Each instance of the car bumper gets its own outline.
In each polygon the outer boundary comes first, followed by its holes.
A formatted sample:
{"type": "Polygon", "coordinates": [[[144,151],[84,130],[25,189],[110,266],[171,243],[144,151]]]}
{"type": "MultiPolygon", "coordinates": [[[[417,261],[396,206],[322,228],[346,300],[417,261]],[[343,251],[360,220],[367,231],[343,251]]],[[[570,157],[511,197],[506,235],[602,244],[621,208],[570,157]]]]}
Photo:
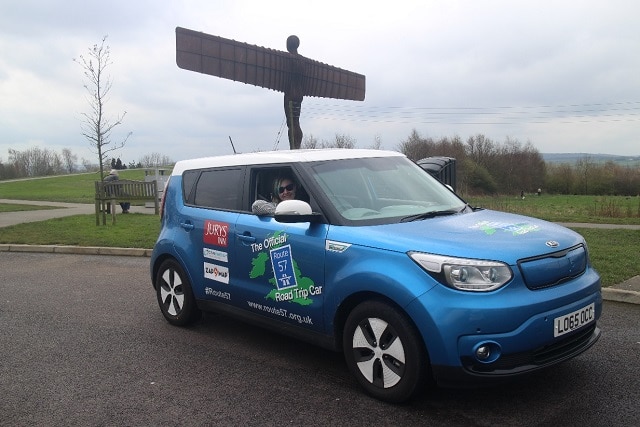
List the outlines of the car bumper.
{"type": "Polygon", "coordinates": [[[557,364],[581,354],[596,343],[601,333],[597,323],[602,311],[602,298],[598,279],[584,277],[581,291],[576,291],[576,286],[542,292],[517,291],[510,295],[504,294],[496,299],[480,297],[482,304],[475,302],[465,305],[465,301],[472,301],[479,296],[466,297],[458,294],[457,299],[444,296],[450,291],[435,287],[436,296],[426,294],[420,297],[411,308],[422,307],[425,321],[417,326],[423,336],[429,355],[434,380],[441,385],[464,385],[463,383],[484,383],[509,378],[557,364]],[[591,305],[595,312],[593,320],[572,331],[560,336],[554,336],[555,320],[591,305]],[[482,358],[479,349],[484,346],[490,350],[490,356],[482,358]]]}
{"type": "Polygon", "coordinates": [[[496,363],[492,366],[481,365],[471,358],[463,358],[464,366],[455,366],[435,365],[431,367],[433,376],[437,384],[444,387],[459,387],[498,383],[504,381],[542,369],[546,368],[570,359],[584,352],[596,343],[602,333],[597,326],[592,324],[589,328],[553,345],[529,351],[505,355],[496,363]]]}

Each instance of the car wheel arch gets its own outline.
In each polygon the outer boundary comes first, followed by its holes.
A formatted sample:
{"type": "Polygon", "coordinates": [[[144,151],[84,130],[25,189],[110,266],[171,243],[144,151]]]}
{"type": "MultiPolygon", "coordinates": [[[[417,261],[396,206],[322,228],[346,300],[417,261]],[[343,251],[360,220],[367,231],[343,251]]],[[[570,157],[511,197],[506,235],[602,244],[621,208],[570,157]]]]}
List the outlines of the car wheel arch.
{"type": "Polygon", "coordinates": [[[157,276],[160,268],[164,262],[168,260],[172,260],[179,264],[187,278],[193,286],[194,282],[189,270],[185,267],[185,263],[180,259],[180,257],[169,253],[165,253],[156,257],[152,269],[152,282],[154,289],[157,287],[157,276]]]}
{"type": "MultiPolygon", "coordinates": [[[[340,303],[335,313],[333,320],[333,331],[335,338],[340,350],[344,351],[342,344],[344,328],[348,317],[352,310],[363,302],[370,301],[377,301],[391,306],[403,314],[411,325],[419,335],[420,330],[405,309],[392,299],[385,295],[379,293],[363,291],[351,294],[340,303]]],[[[428,348],[423,339],[421,344],[428,358],[428,348]]]]}

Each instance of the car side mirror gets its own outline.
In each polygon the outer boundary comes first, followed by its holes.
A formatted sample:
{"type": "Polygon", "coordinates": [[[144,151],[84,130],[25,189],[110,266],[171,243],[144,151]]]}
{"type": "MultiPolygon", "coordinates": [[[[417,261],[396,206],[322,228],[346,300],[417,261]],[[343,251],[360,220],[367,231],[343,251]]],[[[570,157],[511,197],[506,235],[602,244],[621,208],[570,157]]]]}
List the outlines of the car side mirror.
{"type": "Polygon", "coordinates": [[[276,208],[274,216],[275,220],[282,223],[293,223],[310,222],[312,223],[319,222],[322,217],[321,213],[314,213],[308,203],[298,200],[286,200],[279,203],[276,208]]]}

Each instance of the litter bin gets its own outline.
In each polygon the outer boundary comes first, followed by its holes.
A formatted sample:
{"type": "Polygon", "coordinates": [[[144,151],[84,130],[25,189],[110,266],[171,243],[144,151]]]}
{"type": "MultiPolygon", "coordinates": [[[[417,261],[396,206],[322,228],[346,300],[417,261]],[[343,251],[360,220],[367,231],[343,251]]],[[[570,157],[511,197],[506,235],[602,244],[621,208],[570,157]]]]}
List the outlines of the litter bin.
{"type": "Polygon", "coordinates": [[[416,162],[420,167],[444,184],[449,185],[455,193],[456,189],[456,159],[449,157],[427,157],[416,162]]]}
{"type": "MultiPolygon", "coordinates": [[[[157,182],[158,196],[158,203],[162,199],[162,195],[166,184],[170,176],[170,169],[162,168],[154,168],[150,169],[145,169],[145,182],[151,182],[155,180],[157,182]]],[[[155,208],[154,202],[145,202],[145,207],[150,208],[155,208]]]]}

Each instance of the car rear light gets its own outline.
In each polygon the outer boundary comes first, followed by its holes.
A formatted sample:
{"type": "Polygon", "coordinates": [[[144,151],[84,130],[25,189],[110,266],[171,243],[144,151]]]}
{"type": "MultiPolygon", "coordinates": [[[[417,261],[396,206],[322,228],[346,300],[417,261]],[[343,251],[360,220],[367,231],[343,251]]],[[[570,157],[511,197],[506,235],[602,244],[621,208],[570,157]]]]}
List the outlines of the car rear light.
{"type": "Polygon", "coordinates": [[[160,220],[162,221],[164,215],[165,207],[165,203],[168,185],[170,180],[170,176],[169,178],[166,182],[163,190],[161,199],[160,204],[160,220]]]}

